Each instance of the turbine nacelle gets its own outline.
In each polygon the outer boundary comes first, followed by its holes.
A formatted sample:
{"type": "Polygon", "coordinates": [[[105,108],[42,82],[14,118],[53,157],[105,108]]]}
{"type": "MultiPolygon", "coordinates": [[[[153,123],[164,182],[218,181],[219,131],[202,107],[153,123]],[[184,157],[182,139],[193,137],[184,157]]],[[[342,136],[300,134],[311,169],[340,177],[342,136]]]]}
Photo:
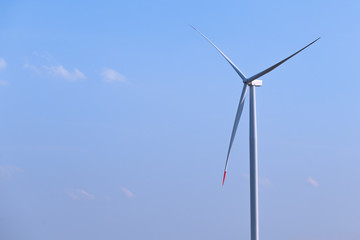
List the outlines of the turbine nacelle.
{"type": "Polygon", "coordinates": [[[261,87],[262,86],[262,82],[264,81],[257,79],[255,80],[254,80],[250,82],[246,83],[247,84],[250,86],[261,87]]]}

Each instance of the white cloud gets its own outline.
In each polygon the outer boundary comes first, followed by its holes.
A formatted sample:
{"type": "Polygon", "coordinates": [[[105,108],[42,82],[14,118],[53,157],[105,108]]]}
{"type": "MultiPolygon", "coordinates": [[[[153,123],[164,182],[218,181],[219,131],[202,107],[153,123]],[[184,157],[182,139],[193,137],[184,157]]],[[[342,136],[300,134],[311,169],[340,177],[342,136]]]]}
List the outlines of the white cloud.
{"type": "Polygon", "coordinates": [[[25,69],[29,69],[33,71],[38,74],[49,74],[55,76],[61,77],[67,80],[74,81],[78,80],[87,79],[86,78],[85,74],[76,68],[75,68],[71,71],[70,71],[61,65],[54,65],[50,66],[44,65],[41,67],[27,63],[25,63],[24,66],[25,69]]]}
{"type": "Polygon", "coordinates": [[[104,196],[104,199],[107,201],[112,201],[113,200],[112,197],[108,196],[104,196]]]}
{"type": "Polygon", "coordinates": [[[10,84],[8,82],[4,80],[0,80],[0,86],[6,86],[10,84]]]}
{"type": "Polygon", "coordinates": [[[135,198],[135,194],[128,189],[124,187],[121,188],[124,194],[129,198],[135,198]]]}
{"type": "Polygon", "coordinates": [[[30,63],[25,63],[24,66],[25,69],[30,69],[39,74],[41,73],[41,70],[37,67],[34,65],[28,64],[30,63]]]}
{"type": "MultiPolygon", "coordinates": [[[[272,182],[267,178],[263,178],[259,177],[258,180],[259,184],[267,186],[271,186],[272,184],[272,182]]],[[[250,179],[250,177],[248,173],[244,173],[246,174],[243,174],[243,178],[249,181],[250,179]]]]}
{"type": "Polygon", "coordinates": [[[91,200],[95,198],[95,196],[84,190],[80,189],[78,189],[71,191],[67,191],[66,194],[71,198],[75,200],[85,199],[89,199],[91,200]]]}
{"type": "Polygon", "coordinates": [[[89,193],[84,190],[77,190],[78,192],[79,193],[83,195],[83,196],[87,198],[91,199],[95,198],[93,197],[95,196],[89,193]]]}
{"type": "Polygon", "coordinates": [[[44,67],[49,73],[53,75],[62,77],[68,80],[72,80],[73,81],[77,80],[86,79],[86,76],[80,71],[76,68],[71,72],[66,69],[61,65],[57,65],[59,66],[44,66],[44,67]]]}
{"type": "Polygon", "coordinates": [[[102,71],[101,76],[102,76],[104,81],[109,83],[116,82],[127,82],[127,80],[123,75],[116,71],[112,69],[107,68],[102,71]]]}
{"type": "Polygon", "coordinates": [[[7,66],[7,65],[6,61],[2,58],[0,58],[0,70],[2,70],[6,68],[7,66]]]}
{"type": "Polygon", "coordinates": [[[26,56],[25,59],[26,63],[24,64],[24,68],[27,69],[34,71],[36,74],[46,76],[46,75],[50,75],[66,79],[67,80],[74,81],[79,80],[86,79],[86,77],[84,73],[79,70],[80,69],[74,68],[73,70],[69,69],[67,69],[62,65],[56,62],[56,59],[51,55],[47,52],[43,53],[34,52],[32,58],[32,62],[36,61],[34,62],[37,64],[31,64],[27,58],[26,56]]]}
{"type": "MultiPolygon", "coordinates": [[[[7,66],[7,65],[6,61],[2,58],[0,56],[0,71],[4,70],[7,66]]],[[[8,82],[4,80],[0,80],[0,86],[6,86],[10,84],[8,82]]]]}
{"type": "Polygon", "coordinates": [[[265,178],[259,178],[259,183],[263,185],[269,186],[272,185],[272,184],[269,179],[265,178]]]}
{"type": "Polygon", "coordinates": [[[67,192],[67,195],[71,198],[75,200],[79,200],[80,199],[79,196],[78,197],[75,193],[71,192],[67,192]]]}
{"type": "Polygon", "coordinates": [[[0,165],[0,179],[8,179],[12,178],[15,174],[21,173],[23,170],[20,168],[16,166],[0,165]]]}
{"type": "Polygon", "coordinates": [[[310,176],[307,178],[307,182],[313,186],[314,187],[318,187],[319,185],[319,183],[311,177],[310,176]]]}

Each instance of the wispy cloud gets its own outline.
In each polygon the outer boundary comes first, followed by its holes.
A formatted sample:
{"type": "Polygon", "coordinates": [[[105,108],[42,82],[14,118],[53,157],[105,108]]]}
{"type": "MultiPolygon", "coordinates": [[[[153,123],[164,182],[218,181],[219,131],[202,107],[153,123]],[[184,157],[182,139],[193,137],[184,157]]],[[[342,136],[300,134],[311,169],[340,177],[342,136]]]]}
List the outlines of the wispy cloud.
{"type": "Polygon", "coordinates": [[[0,80],[0,86],[7,86],[10,84],[8,82],[4,80],[0,80]]]}
{"type": "MultiPolygon", "coordinates": [[[[2,58],[0,56],[0,71],[4,70],[7,66],[7,65],[6,61],[2,58]]],[[[10,84],[8,82],[4,80],[0,80],[0,86],[6,86],[10,84]]]]}
{"type": "Polygon", "coordinates": [[[263,185],[270,186],[272,185],[271,181],[269,179],[265,178],[259,178],[259,183],[263,185]]]}
{"type": "Polygon", "coordinates": [[[24,66],[25,69],[29,69],[33,71],[38,74],[40,74],[42,72],[41,69],[34,65],[28,64],[30,63],[25,63],[24,66]]]}
{"type": "Polygon", "coordinates": [[[121,74],[115,70],[108,68],[107,68],[102,71],[101,75],[104,81],[109,83],[118,82],[123,82],[121,83],[127,82],[127,79],[121,74]]]}
{"type": "Polygon", "coordinates": [[[27,69],[31,70],[37,74],[42,75],[49,75],[58,77],[71,81],[81,80],[86,79],[86,75],[77,68],[72,69],[74,70],[70,70],[64,67],[63,65],[56,63],[55,59],[48,53],[42,54],[35,52],[33,56],[35,56],[34,61],[38,63],[34,64],[30,63],[26,57],[25,60],[24,68],[27,69]]]}
{"type": "Polygon", "coordinates": [[[318,187],[319,185],[319,183],[311,177],[310,176],[307,178],[307,182],[313,186],[314,187],[318,187]]]}
{"type": "Polygon", "coordinates": [[[67,191],[66,193],[69,197],[75,200],[86,199],[87,199],[91,200],[95,198],[95,196],[86,191],[82,189],[75,189],[77,190],[67,191]]]}
{"type": "Polygon", "coordinates": [[[7,65],[6,61],[2,58],[0,56],[0,70],[2,70],[6,68],[7,66],[7,65]]]}
{"type": "MultiPolygon", "coordinates": [[[[271,186],[272,184],[272,182],[267,178],[259,177],[258,180],[259,184],[267,186],[271,186]]],[[[248,173],[244,173],[246,174],[243,174],[243,178],[248,180],[249,182],[250,178],[250,177],[248,173]]]]}
{"type": "Polygon", "coordinates": [[[73,192],[69,191],[65,193],[71,198],[75,200],[79,200],[80,198],[78,195],[73,192]]]}
{"type": "Polygon", "coordinates": [[[93,199],[94,197],[95,196],[89,193],[84,190],[80,190],[82,189],[78,190],[78,192],[87,198],[93,199]]]}
{"type": "Polygon", "coordinates": [[[20,168],[16,166],[2,165],[0,165],[0,179],[10,179],[15,175],[20,173],[24,171],[20,168]]]}
{"type": "Polygon", "coordinates": [[[113,200],[112,197],[106,195],[105,197],[104,195],[104,199],[107,201],[112,201],[113,200]]]}
{"type": "Polygon", "coordinates": [[[57,76],[64,78],[68,80],[74,81],[79,80],[86,79],[86,78],[85,74],[80,71],[76,68],[75,67],[73,71],[70,71],[66,69],[61,65],[57,65],[59,66],[43,66],[48,72],[49,74],[57,76]]]}
{"type": "Polygon", "coordinates": [[[129,198],[135,198],[135,194],[128,189],[124,187],[121,188],[121,189],[125,195],[126,196],[129,198]]]}

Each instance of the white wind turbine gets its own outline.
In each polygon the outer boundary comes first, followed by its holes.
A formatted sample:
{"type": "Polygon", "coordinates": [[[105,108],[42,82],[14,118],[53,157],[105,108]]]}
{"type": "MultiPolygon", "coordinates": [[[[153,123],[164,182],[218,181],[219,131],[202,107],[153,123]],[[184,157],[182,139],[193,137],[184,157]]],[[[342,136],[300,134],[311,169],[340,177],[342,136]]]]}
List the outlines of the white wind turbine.
{"type": "Polygon", "coordinates": [[[195,30],[201,34],[205,39],[217,49],[219,53],[223,56],[236,72],[240,76],[244,83],[238,107],[233,127],[228,150],[227,155],[222,184],[224,185],[225,177],[226,175],[231,149],[242,112],[248,85],[250,89],[250,122],[249,127],[250,155],[250,191],[251,225],[251,240],[259,240],[258,215],[258,177],[257,154],[257,138],[256,115],[256,108],[255,87],[259,87],[262,86],[262,80],[257,79],[273,70],[294,56],[314,43],[321,38],[318,38],[298,51],[286,58],[272,66],[256,74],[249,78],[247,78],[233,62],[213,43],[203,34],[191,25],[191,27],[195,30]]]}

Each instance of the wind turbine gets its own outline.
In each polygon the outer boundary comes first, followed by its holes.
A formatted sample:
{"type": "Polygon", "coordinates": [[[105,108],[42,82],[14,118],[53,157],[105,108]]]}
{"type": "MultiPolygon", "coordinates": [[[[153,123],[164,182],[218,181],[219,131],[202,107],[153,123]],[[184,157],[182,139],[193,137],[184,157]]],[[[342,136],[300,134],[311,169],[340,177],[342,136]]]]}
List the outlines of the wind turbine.
{"type": "Polygon", "coordinates": [[[259,78],[273,70],[314,43],[321,38],[318,38],[293,54],[272,66],[256,74],[251,77],[247,78],[233,62],[213,43],[203,34],[193,26],[190,26],[203,36],[209,43],[213,45],[217,50],[227,61],[240,77],[243,81],[243,87],[237,111],[233,127],[228,149],[222,184],[224,185],[230,154],[243,108],[248,86],[250,89],[250,121],[249,125],[250,159],[250,189],[251,235],[251,240],[259,240],[258,214],[258,174],[257,151],[257,137],[256,114],[256,106],[255,87],[259,87],[262,86],[262,82],[259,78]]]}

